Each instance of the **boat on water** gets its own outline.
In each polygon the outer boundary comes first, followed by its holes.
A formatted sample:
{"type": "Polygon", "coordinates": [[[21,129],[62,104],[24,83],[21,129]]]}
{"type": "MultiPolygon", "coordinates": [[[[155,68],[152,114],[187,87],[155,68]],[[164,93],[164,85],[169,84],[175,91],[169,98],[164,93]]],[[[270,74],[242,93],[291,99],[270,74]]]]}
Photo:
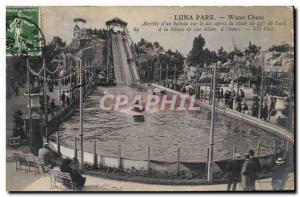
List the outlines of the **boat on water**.
{"type": "Polygon", "coordinates": [[[129,119],[130,120],[134,122],[141,123],[145,121],[145,108],[137,102],[138,103],[136,103],[131,107],[121,111],[122,112],[128,115],[129,119]]]}

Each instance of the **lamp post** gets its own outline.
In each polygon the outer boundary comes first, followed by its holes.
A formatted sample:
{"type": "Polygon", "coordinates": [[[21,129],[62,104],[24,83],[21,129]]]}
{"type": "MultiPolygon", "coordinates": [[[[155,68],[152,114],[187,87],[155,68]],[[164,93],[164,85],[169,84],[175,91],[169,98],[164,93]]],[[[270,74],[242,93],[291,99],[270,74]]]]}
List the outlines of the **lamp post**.
{"type": "Polygon", "coordinates": [[[208,165],[208,174],[207,179],[208,183],[212,183],[213,177],[213,158],[214,140],[214,128],[215,110],[215,105],[216,81],[216,69],[217,65],[215,63],[213,71],[213,95],[212,106],[211,123],[210,140],[209,158],[208,165]]]}
{"type": "Polygon", "coordinates": [[[83,112],[82,108],[83,96],[83,92],[82,75],[82,59],[78,57],[75,58],[79,61],[80,81],[80,99],[79,108],[80,114],[79,112],[80,124],[80,135],[79,133],[80,139],[80,149],[81,147],[80,156],[80,165],[81,169],[83,166],[84,155],[83,146],[83,118],[82,120],[83,112]]]}
{"type": "Polygon", "coordinates": [[[264,94],[263,96],[264,79],[265,75],[264,77],[265,72],[264,74],[264,67],[265,57],[263,54],[260,59],[260,60],[259,64],[260,62],[261,72],[261,77],[260,92],[260,96],[259,111],[258,118],[261,118],[262,112],[263,98],[264,94]]]}
{"type": "Polygon", "coordinates": [[[46,67],[45,62],[45,58],[43,58],[44,74],[44,126],[45,130],[46,142],[48,142],[48,130],[47,126],[48,122],[48,106],[47,85],[46,67]]]}
{"type": "Polygon", "coordinates": [[[160,73],[159,77],[160,76],[159,80],[160,79],[159,81],[161,82],[161,78],[162,72],[161,71],[162,67],[161,69],[161,64],[159,65],[160,71],[159,75],[160,73]]]}
{"type": "Polygon", "coordinates": [[[169,69],[169,65],[167,64],[166,79],[166,83],[168,80],[168,75],[169,69]]]}
{"type": "Polygon", "coordinates": [[[175,63],[174,68],[174,81],[176,81],[176,73],[177,67],[175,63]]]}
{"type": "MultiPolygon", "coordinates": [[[[79,133],[80,139],[80,149],[81,147],[80,156],[80,167],[82,170],[83,166],[84,157],[83,140],[83,135],[84,137],[83,128],[83,111],[82,107],[83,103],[83,91],[84,91],[83,87],[82,64],[82,58],[77,56],[74,56],[75,59],[79,61],[80,81],[80,85],[79,83],[80,88],[79,111],[80,111],[79,115],[80,123],[80,135],[79,133]]],[[[90,46],[85,48],[84,48],[80,50],[80,54],[84,53],[82,52],[84,51],[92,48],[95,46],[90,46]]]]}
{"type": "Polygon", "coordinates": [[[264,71],[262,70],[261,78],[260,93],[260,97],[259,112],[259,116],[257,117],[262,118],[261,115],[262,115],[262,111],[263,99],[263,93],[264,79],[264,71]]]}
{"type": "MultiPolygon", "coordinates": [[[[30,83],[30,79],[29,64],[29,57],[26,58],[27,73],[28,89],[28,102],[29,116],[29,120],[28,129],[29,127],[28,131],[30,132],[31,126],[31,96],[30,83]]],[[[25,134],[27,138],[27,128],[26,130],[26,134],[25,134]]]]}

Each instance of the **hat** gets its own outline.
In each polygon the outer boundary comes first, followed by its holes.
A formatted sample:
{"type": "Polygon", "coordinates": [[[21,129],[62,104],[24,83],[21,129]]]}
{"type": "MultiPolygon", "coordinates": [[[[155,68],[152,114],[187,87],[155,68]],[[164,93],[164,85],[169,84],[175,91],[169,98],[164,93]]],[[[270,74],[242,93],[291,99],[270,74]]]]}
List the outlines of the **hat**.
{"type": "Polygon", "coordinates": [[[250,154],[249,153],[245,153],[245,157],[246,159],[250,159],[250,154]]]}
{"type": "Polygon", "coordinates": [[[50,145],[46,142],[44,142],[43,145],[44,147],[50,145]]]}
{"type": "Polygon", "coordinates": [[[252,156],[254,156],[255,152],[254,154],[254,150],[250,149],[249,151],[249,155],[252,156]]]}
{"type": "Polygon", "coordinates": [[[279,157],[278,157],[276,161],[275,160],[276,164],[283,164],[285,162],[283,158],[279,157]]]}
{"type": "Polygon", "coordinates": [[[236,159],[240,159],[241,157],[239,153],[235,153],[234,158],[236,159]]]}

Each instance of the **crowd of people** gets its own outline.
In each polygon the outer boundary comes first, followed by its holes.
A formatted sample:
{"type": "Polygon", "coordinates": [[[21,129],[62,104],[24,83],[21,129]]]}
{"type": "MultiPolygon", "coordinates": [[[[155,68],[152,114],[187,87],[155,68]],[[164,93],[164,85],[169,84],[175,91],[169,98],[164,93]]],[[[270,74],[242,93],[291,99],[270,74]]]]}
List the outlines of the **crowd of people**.
{"type": "MultiPolygon", "coordinates": [[[[227,108],[259,118],[266,121],[271,119],[270,118],[276,115],[275,105],[276,103],[276,98],[272,98],[268,107],[268,102],[263,102],[260,105],[260,99],[258,96],[254,96],[252,101],[252,106],[248,106],[245,97],[245,91],[239,87],[237,91],[233,90],[225,90],[222,88],[217,87],[215,94],[217,105],[222,106],[222,105],[227,108]],[[261,105],[261,109],[259,109],[260,107],[261,105]]],[[[200,87],[196,87],[191,84],[182,84],[171,82],[164,82],[160,85],[183,93],[187,93],[190,95],[195,95],[197,99],[199,99],[202,101],[208,101],[209,104],[212,104],[213,94],[212,88],[208,91],[207,91],[200,87]]]]}
{"type": "MultiPolygon", "coordinates": [[[[60,111],[60,107],[64,108],[70,104],[70,99],[68,95],[67,95],[65,91],[63,91],[60,98],[61,106],[56,104],[56,100],[55,99],[51,99],[51,100],[49,103],[50,98],[49,94],[47,97],[48,103],[47,101],[48,108],[47,106],[48,112],[48,114],[51,114],[51,118],[54,118],[56,112],[60,111]]],[[[45,113],[45,107],[44,98],[45,97],[41,96],[39,101],[41,113],[45,113]]]]}
{"type": "MultiPolygon", "coordinates": [[[[245,154],[245,160],[246,161],[242,162],[241,157],[239,153],[235,153],[233,160],[229,162],[226,168],[227,176],[228,180],[227,189],[229,191],[236,191],[237,185],[239,182],[243,191],[256,191],[256,181],[260,183],[258,179],[258,176],[262,169],[259,160],[255,155],[253,150],[249,150],[249,152],[245,154]]],[[[274,166],[271,171],[272,175],[272,187],[274,191],[282,191],[288,178],[288,171],[283,158],[279,156],[276,161],[274,166]]]]}

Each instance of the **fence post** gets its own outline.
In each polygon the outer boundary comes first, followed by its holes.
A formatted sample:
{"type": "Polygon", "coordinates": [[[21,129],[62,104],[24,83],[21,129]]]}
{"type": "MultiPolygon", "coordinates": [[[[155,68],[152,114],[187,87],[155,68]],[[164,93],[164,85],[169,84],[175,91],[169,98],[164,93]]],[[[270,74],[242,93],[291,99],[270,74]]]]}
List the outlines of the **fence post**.
{"type": "Polygon", "coordinates": [[[277,140],[273,139],[273,146],[274,156],[275,161],[276,159],[276,141],[277,140]]]}
{"type": "Polygon", "coordinates": [[[260,140],[258,140],[257,149],[257,158],[259,158],[260,152],[260,148],[261,144],[260,140]]]}
{"type": "MultiPolygon", "coordinates": [[[[208,174],[208,166],[209,158],[209,154],[210,148],[207,148],[207,156],[206,169],[207,174],[208,174]]],[[[207,175],[207,176],[208,176],[209,175],[207,175]]]]}
{"type": "Polygon", "coordinates": [[[121,144],[119,144],[118,153],[118,168],[121,169],[122,169],[121,158],[121,144]]]}
{"type": "Polygon", "coordinates": [[[205,82],[205,92],[204,96],[205,96],[204,100],[206,100],[207,88],[207,84],[205,82]]]}
{"type": "Polygon", "coordinates": [[[96,140],[94,140],[94,168],[97,169],[98,167],[98,161],[96,149],[96,140]]]}
{"type": "Polygon", "coordinates": [[[290,163],[289,158],[290,158],[289,155],[289,144],[288,140],[286,140],[286,144],[285,157],[284,158],[286,162],[287,166],[288,168],[290,163]]]}
{"type": "Polygon", "coordinates": [[[148,158],[147,169],[148,173],[150,170],[150,146],[148,146],[148,158]]]}
{"type": "Polygon", "coordinates": [[[178,148],[177,154],[178,152],[177,157],[177,176],[181,175],[180,174],[180,148],[178,148]]]}
{"type": "Polygon", "coordinates": [[[233,152],[233,159],[237,151],[237,147],[235,146],[234,145],[233,152]]]}
{"type": "Polygon", "coordinates": [[[57,151],[59,155],[61,154],[60,147],[60,137],[59,139],[60,135],[59,137],[59,131],[57,131],[57,151]]]}
{"type": "Polygon", "coordinates": [[[78,158],[77,153],[77,139],[75,135],[74,140],[74,157],[77,159],[78,158]]]}

